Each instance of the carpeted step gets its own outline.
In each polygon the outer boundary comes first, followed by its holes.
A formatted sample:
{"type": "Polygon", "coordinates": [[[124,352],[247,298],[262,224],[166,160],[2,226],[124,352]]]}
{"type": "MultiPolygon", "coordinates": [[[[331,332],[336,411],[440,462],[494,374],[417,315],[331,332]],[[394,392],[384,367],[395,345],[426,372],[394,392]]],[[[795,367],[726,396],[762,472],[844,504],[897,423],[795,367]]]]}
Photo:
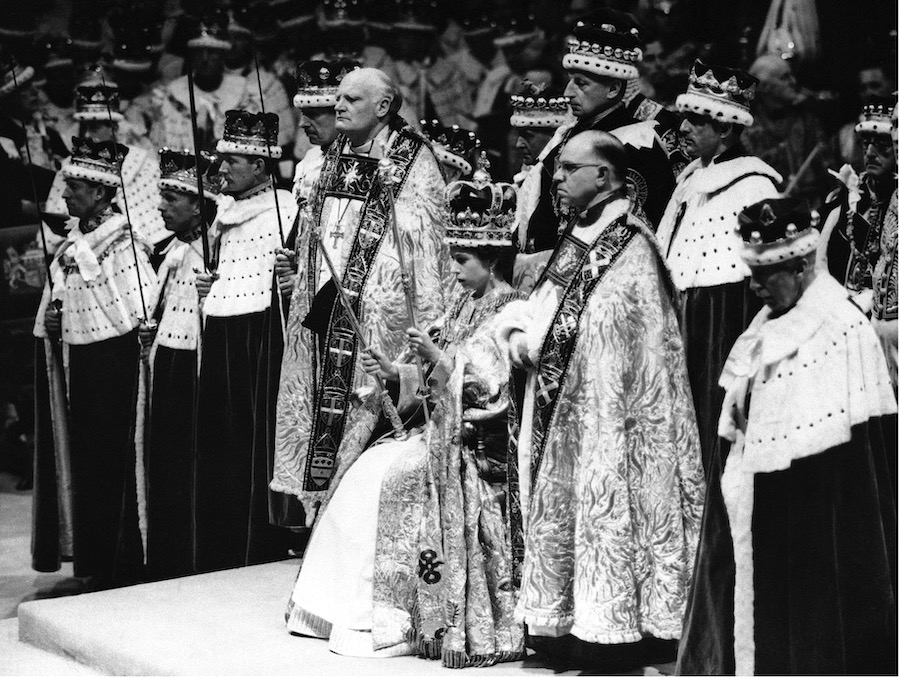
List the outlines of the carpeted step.
{"type": "MultiPolygon", "coordinates": [[[[300,561],[291,560],[58,599],[21,603],[18,613],[21,640],[63,656],[70,657],[102,673],[120,675],[297,675],[310,674],[325,675],[352,674],[409,676],[460,671],[442,668],[439,663],[412,657],[384,659],[351,658],[331,654],[324,640],[289,635],[284,626],[284,610],[300,561]]],[[[524,673],[521,662],[465,671],[467,675],[524,673]]]]}

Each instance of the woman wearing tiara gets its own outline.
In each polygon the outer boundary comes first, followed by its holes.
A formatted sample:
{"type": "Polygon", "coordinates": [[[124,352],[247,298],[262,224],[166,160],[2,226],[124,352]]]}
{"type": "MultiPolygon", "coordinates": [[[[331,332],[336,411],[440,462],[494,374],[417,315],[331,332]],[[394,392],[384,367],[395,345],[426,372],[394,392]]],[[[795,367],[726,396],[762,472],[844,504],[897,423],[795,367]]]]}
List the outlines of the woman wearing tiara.
{"type": "MultiPolygon", "coordinates": [[[[408,329],[409,349],[393,364],[375,346],[362,359],[367,373],[380,375],[396,398],[399,413],[405,416],[415,409],[421,395],[415,357],[422,360],[431,421],[410,431],[407,439],[383,438],[368,447],[355,461],[336,472],[336,489],[321,509],[285,615],[290,632],[329,639],[329,649],[339,654],[368,657],[385,657],[414,654],[440,659],[449,667],[487,665],[524,655],[524,628],[514,621],[513,560],[508,516],[517,512],[514,470],[507,470],[509,375],[508,355],[494,340],[494,322],[500,309],[519,296],[506,280],[511,268],[510,226],[515,210],[515,190],[508,184],[493,184],[482,167],[470,181],[456,181],[446,189],[445,202],[451,218],[446,237],[452,256],[451,268],[463,290],[447,316],[427,330],[408,329]]],[[[379,394],[365,396],[360,407],[375,407],[379,394]]]]}

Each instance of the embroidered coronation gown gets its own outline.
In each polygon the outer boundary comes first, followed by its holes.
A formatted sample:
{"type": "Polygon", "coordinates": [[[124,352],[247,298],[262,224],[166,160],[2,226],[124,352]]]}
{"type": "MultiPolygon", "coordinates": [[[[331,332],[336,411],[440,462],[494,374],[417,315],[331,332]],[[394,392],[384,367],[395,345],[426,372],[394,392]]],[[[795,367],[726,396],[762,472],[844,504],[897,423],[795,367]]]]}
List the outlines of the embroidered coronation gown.
{"type": "MultiPolygon", "coordinates": [[[[491,664],[520,657],[524,650],[524,629],[513,620],[514,599],[506,506],[507,388],[510,370],[507,354],[493,339],[497,312],[519,295],[505,282],[476,300],[466,291],[435,326],[441,357],[434,365],[425,364],[432,408],[430,424],[413,429],[408,440],[398,441],[387,434],[337,473],[336,490],[321,510],[286,612],[287,627],[293,633],[328,638],[331,651],[346,655],[385,657],[418,653],[453,667],[491,664]]],[[[409,351],[397,363],[400,373],[399,410],[403,416],[416,406],[417,374],[409,351]]],[[[372,394],[360,407],[377,408],[379,394],[372,394]]]]}

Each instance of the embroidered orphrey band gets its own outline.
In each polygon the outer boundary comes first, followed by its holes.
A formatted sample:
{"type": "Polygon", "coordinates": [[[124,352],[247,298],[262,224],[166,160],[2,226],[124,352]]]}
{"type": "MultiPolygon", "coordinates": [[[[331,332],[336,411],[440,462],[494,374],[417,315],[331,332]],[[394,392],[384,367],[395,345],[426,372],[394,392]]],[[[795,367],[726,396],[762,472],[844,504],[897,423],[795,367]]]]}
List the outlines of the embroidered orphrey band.
{"type": "MultiPolygon", "coordinates": [[[[327,490],[334,471],[338,448],[344,431],[350,392],[353,384],[358,346],[349,316],[340,301],[336,299],[331,309],[318,383],[315,388],[312,429],[303,484],[304,490],[314,492],[327,490]]],[[[326,193],[343,197],[366,198],[341,284],[350,297],[353,311],[359,319],[361,295],[390,223],[390,204],[381,184],[365,171],[359,172],[363,167],[370,168],[370,163],[341,154],[345,139],[342,135],[330,148],[323,165],[320,187],[328,187],[317,192],[313,220],[314,225],[320,223],[326,193]]],[[[387,156],[397,165],[401,179],[393,185],[395,200],[404,186],[410,170],[423,144],[406,129],[401,129],[387,156]]],[[[311,278],[310,295],[315,291],[317,244],[313,234],[308,253],[308,274],[311,278]]]]}
{"type": "MultiPolygon", "coordinates": [[[[535,386],[536,390],[533,419],[531,485],[535,485],[543,456],[547,433],[558,401],[559,387],[563,383],[576,342],[581,317],[593,291],[639,230],[627,220],[626,214],[606,227],[590,248],[582,248],[576,263],[568,263],[564,268],[568,278],[563,295],[542,346],[540,362],[538,367],[535,386]]],[[[557,254],[562,254],[562,247],[557,254]]]]}

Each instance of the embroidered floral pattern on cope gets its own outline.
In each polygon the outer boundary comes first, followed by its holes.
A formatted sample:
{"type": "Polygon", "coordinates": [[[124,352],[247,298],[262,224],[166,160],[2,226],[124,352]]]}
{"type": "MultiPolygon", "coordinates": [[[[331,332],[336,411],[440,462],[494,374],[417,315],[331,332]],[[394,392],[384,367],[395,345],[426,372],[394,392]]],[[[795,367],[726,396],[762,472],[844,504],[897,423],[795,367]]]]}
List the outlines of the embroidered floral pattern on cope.
{"type": "MultiPolygon", "coordinates": [[[[319,415],[316,393],[320,376],[315,335],[301,324],[309,311],[319,273],[318,262],[311,274],[298,276],[290,307],[276,418],[276,445],[272,489],[296,495],[307,501],[307,511],[311,510],[311,503],[328,499],[331,491],[307,491],[302,487],[313,423],[319,415]]],[[[442,210],[443,184],[437,163],[430,152],[422,151],[416,156],[407,181],[396,200],[398,224],[408,260],[414,263],[419,323],[432,322],[444,312],[447,288],[442,263],[449,257],[442,241],[445,217],[442,210]]],[[[396,357],[406,343],[407,315],[396,258],[396,245],[388,227],[361,292],[360,317],[364,332],[389,356],[396,357]]],[[[332,489],[341,473],[363,449],[378,419],[378,408],[348,408],[346,422],[336,458],[332,489]]],[[[326,197],[318,219],[314,218],[309,229],[300,232],[297,247],[303,261],[316,261],[316,241],[337,198],[326,197]]],[[[368,244],[368,224],[358,222],[350,225],[355,243],[368,244]]],[[[372,382],[364,371],[356,369],[351,380],[353,389],[372,382]]],[[[323,182],[319,182],[313,201],[318,200],[323,182]]],[[[339,153],[340,149],[333,144],[328,153],[339,153]]],[[[340,271],[343,263],[334,262],[340,271]]]]}
{"type": "Polygon", "coordinates": [[[441,340],[448,334],[453,342],[440,341],[446,355],[434,370],[433,388],[437,399],[432,416],[432,425],[416,450],[404,455],[389,472],[382,486],[374,577],[373,637],[377,648],[388,647],[406,640],[416,643],[419,653],[429,658],[441,658],[448,667],[482,666],[519,657],[524,653],[524,628],[514,620],[515,591],[512,580],[512,564],[509,531],[496,490],[479,474],[475,452],[463,442],[464,409],[475,405],[493,410],[508,400],[509,363],[506,353],[493,339],[497,312],[518,295],[506,286],[476,301],[466,294],[442,323],[441,340]],[[470,403],[473,393],[481,396],[476,404],[470,403]],[[467,331],[459,325],[469,319],[467,331]]]}
{"type": "MultiPolygon", "coordinates": [[[[689,390],[681,338],[674,311],[663,289],[658,258],[647,238],[633,238],[584,303],[576,342],[564,377],[557,386],[556,407],[543,441],[543,454],[530,495],[522,583],[516,614],[534,633],[555,635],[570,634],[593,643],[627,643],[649,634],[662,638],[679,638],[703,507],[704,482],[695,417],[689,390]]],[[[532,395],[537,410],[539,393],[532,395]]]]}

